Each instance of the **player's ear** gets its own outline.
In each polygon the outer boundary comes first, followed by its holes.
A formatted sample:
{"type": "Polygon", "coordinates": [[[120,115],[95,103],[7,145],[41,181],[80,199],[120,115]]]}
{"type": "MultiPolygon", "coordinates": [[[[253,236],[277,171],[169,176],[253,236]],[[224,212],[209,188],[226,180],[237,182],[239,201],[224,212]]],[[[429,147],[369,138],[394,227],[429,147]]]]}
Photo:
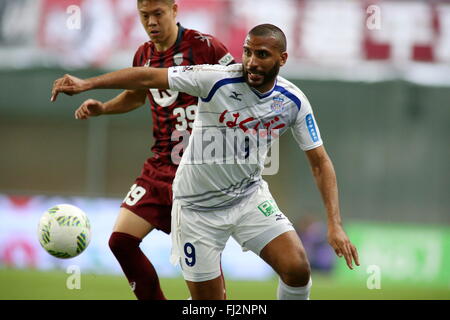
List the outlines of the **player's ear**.
{"type": "Polygon", "coordinates": [[[280,66],[286,65],[285,64],[286,62],[288,57],[288,53],[287,52],[283,52],[282,54],[281,52],[280,59],[280,66]]]}
{"type": "Polygon", "coordinates": [[[176,18],[177,16],[178,10],[178,6],[175,2],[172,7],[173,17],[176,18]]]}

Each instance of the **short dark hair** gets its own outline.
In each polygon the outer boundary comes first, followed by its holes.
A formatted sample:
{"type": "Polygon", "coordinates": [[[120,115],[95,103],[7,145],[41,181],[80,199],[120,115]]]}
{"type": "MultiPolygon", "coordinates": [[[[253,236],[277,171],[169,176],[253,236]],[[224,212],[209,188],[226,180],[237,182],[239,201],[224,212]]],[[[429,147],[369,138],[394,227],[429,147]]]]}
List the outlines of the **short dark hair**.
{"type": "Polygon", "coordinates": [[[278,42],[278,46],[279,46],[281,52],[285,52],[287,49],[287,42],[286,37],[284,33],[281,29],[274,25],[270,24],[262,24],[254,27],[250,30],[248,34],[250,35],[257,36],[271,36],[275,38],[278,42]]]}
{"type": "Polygon", "coordinates": [[[166,3],[168,6],[172,6],[175,2],[175,0],[137,0],[138,3],[140,3],[144,1],[158,1],[166,3]]]}

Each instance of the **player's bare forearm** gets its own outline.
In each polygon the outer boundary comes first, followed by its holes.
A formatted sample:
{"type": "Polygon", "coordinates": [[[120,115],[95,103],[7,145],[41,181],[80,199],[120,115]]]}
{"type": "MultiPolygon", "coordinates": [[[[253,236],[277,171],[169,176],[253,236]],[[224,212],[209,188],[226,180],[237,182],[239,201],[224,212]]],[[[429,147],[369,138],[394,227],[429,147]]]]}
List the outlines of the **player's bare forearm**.
{"type": "Polygon", "coordinates": [[[145,103],[146,97],[146,90],[125,90],[114,98],[104,103],[103,107],[102,114],[119,114],[128,112],[133,110],[141,106],[145,103]]]}
{"type": "Polygon", "coordinates": [[[104,103],[97,100],[91,99],[84,101],[80,107],[76,109],[74,114],[76,119],[85,120],[89,118],[107,114],[116,114],[125,113],[133,110],[137,108],[145,103],[146,95],[146,90],[126,90],[114,98],[104,103]]]}
{"type": "Polygon", "coordinates": [[[353,259],[357,265],[359,265],[359,260],[356,247],[351,243],[343,228],[340,215],[336,174],[331,160],[327,154],[324,147],[319,147],[306,152],[315,180],[323,199],[327,211],[328,221],[328,241],[339,257],[345,256],[344,257],[349,268],[353,270],[353,259]]]}
{"type": "Polygon", "coordinates": [[[165,89],[169,89],[168,80],[167,68],[132,67],[130,68],[123,69],[91,78],[87,79],[86,78],[88,90],[97,89],[122,89],[135,90],[152,88],[165,89]]]}
{"type": "Polygon", "coordinates": [[[61,78],[54,81],[52,92],[51,101],[55,101],[59,92],[71,95],[90,90],[99,89],[117,89],[138,90],[142,90],[150,88],[169,89],[167,68],[132,67],[124,69],[87,79],[81,79],[67,74],[61,78]]]}
{"type": "Polygon", "coordinates": [[[338,191],[336,176],[333,164],[332,163],[323,146],[322,146],[306,152],[308,158],[310,163],[312,172],[321,195],[327,212],[329,226],[338,225],[342,225],[339,208],[338,191]]]}

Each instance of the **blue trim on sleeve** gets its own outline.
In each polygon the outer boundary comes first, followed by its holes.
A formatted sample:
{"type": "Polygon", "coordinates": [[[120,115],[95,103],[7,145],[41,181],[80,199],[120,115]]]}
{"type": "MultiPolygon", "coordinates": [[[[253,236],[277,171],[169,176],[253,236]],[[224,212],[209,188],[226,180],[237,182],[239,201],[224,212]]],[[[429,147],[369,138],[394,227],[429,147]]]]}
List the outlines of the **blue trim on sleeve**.
{"type": "Polygon", "coordinates": [[[285,89],[285,88],[278,85],[276,87],[275,85],[274,91],[277,91],[281,93],[293,101],[296,105],[298,109],[299,111],[301,107],[301,102],[299,98],[297,96],[290,92],[285,89]]]}
{"type": "Polygon", "coordinates": [[[219,81],[215,83],[211,90],[206,98],[202,98],[200,99],[204,102],[209,102],[212,98],[218,89],[223,86],[229,84],[236,83],[245,82],[245,81],[244,77],[239,77],[235,78],[226,78],[219,81]]]}
{"type": "Polygon", "coordinates": [[[308,130],[311,138],[314,143],[318,141],[319,141],[319,139],[316,128],[315,124],[314,119],[311,113],[307,115],[305,119],[308,130]]]}

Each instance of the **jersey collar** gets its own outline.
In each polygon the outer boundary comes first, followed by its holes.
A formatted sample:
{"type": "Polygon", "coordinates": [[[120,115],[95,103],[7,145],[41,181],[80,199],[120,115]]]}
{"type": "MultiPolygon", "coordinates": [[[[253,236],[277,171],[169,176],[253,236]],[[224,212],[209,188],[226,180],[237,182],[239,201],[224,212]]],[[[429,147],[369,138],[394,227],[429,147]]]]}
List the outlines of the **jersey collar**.
{"type": "Polygon", "coordinates": [[[181,43],[183,37],[184,31],[185,33],[185,28],[178,22],[177,24],[178,28],[178,32],[177,39],[174,45],[175,46],[179,46],[180,42],[181,43]]]}
{"type": "Polygon", "coordinates": [[[276,80],[273,87],[268,92],[264,93],[259,92],[258,90],[250,86],[249,86],[252,91],[258,96],[258,98],[262,99],[270,96],[275,89],[277,85],[277,78],[276,80]]]}

